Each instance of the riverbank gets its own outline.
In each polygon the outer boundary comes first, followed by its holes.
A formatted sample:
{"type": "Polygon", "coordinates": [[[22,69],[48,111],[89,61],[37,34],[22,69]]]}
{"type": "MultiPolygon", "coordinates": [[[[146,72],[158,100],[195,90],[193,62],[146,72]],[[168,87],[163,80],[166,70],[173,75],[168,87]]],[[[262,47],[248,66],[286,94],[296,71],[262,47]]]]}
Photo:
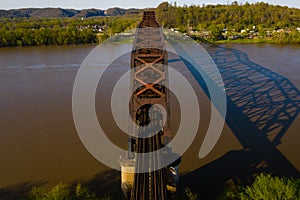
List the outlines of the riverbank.
{"type": "Polygon", "coordinates": [[[247,38],[229,39],[219,40],[215,40],[203,39],[202,37],[192,36],[191,37],[191,38],[198,42],[203,43],[223,44],[268,44],[287,45],[296,45],[300,44],[300,39],[299,41],[297,40],[277,40],[270,38],[255,38],[251,39],[247,38]]]}
{"type": "MultiPolygon", "coordinates": [[[[211,40],[207,40],[200,38],[192,38],[196,41],[200,43],[224,44],[264,44],[285,45],[300,45],[300,41],[298,42],[280,42],[273,40],[267,39],[245,39],[225,40],[217,40],[215,41],[211,40]]],[[[108,42],[112,42],[115,44],[128,44],[133,43],[133,37],[123,38],[114,38],[114,37],[111,39],[109,38],[102,42],[84,43],[76,44],[52,44],[46,45],[48,44],[35,45],[17,46],[19,45],[14,46],[2,47],[0,45],[0,48],[12,48],[41,47],[56,47],[73,46],[92,45],[96,45],[108,42]]]]}
{"type": "Polygon", "coordinates": [[[294,45],[300,44],[300,41],[296,42],[281,42],[273,40],[267,39],[237,39],[235,40],[224,40],[212,41],[212,43],[221,44],[228,44],[226,43],[235,44],[276,44],[280,45],[285,44],[296,44],[294,45]]]}

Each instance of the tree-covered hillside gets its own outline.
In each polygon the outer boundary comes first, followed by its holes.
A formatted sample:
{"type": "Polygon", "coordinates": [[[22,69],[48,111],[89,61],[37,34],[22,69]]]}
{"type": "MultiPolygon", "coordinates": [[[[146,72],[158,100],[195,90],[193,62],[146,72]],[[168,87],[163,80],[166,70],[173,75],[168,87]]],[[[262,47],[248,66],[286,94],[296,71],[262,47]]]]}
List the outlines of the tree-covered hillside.
{"type": "Polygon", "coordinates": [[[162,23],[165,28],[179,27],[188,25],[195,28],[207,28],[210,26],[215,25],[226,28],[233,28],[239,31],[245,28],[261,25],[265,27],[285,28],[286,27],[300,27],[300,9],[271,5],[263,2],[252,4],[246,3],[240,6],[236,1],[229,5],[216,5],[188,6],[179,7],[175,3],[172,5],[166,2],[163,2],[157,8],[157,14],[158,20],[162,23]]]}
{"type": "Polygon", "coordinates": [[[243,4],[238,4],[236,1],[228,5],[222,5],[182,6],[177,6],[176,3],[172,4],[165,2],[160,4],[156,10],[157,12],[157,18],[164,28],[174,28],[181,32],[184,32],[201,39],[206,39],[214,41],[219,40],[228,41],[240,39],[240,41],[253,42],[266,42],[290,44],[293,43],[300,43],[300,9],[293,8],[289,8],[285,6],[271,5],[263,2],[252,4],[247,3],[243,4]]]}
{"type": "Polygon", "coordinates": [[[53,19],[45,18],[40,19],[34,18],[0,18],[0,47],[23,46],[55,45],[84,44],[88,44],[101,42],[116,33],[122,32],[128,29],[133,29],[140,19],[137,17],[128,17],[123,18],[121,17],[102,17],[78,19],[64,18],[53,19]]]}

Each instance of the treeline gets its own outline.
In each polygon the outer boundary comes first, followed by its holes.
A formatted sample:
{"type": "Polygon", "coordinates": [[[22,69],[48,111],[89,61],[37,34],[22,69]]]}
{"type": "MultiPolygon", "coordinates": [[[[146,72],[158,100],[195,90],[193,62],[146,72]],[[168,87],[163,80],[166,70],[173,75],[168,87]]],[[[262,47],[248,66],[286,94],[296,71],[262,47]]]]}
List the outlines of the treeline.
{"type": "MultiPolygon", "coordinates": [[[[156,7],[157,18],[164,28],[176,28],[181,32],[198,31],[204,33],[206,30],[210,32],[212,40],[224,39],[224,33],[226,29],[227,38],[238,36],[246,38],[250,36],[258,37],[262,42],[269,41],[277,43],[300,43],[300,33],[298,28],[300,28],[300,9],[272,5],[265,3],[257,3],[251,4],[247,3],[240,5],[236,2],[227,5],[177,6],[176,2],[172,4],[165,2],[156,7]],[[246,30],[243,36],[241,30],[246,30]]],[[[117,33],[130,29],[134,29],[141,19],[141,14],[131,14],[122,16],[85,18],[80,19],[74,18],[0,18],[0,47],[21,46],[46,45],[58,45],[81,44],[98,43],[103,41],[117,33]]]]}
{"type": "MultiPolygon", "coordinates": [[[[219,200],[276,200],[295,200],[300,199],[300,179],[287,178],[283,177],[274,177],[270,175],[265,174],[261,174],[256,177],[254,181],[251,185],[243,187],[244,186],[237,186],[237,189],[234,190],[229,188],[225,189],[217,198],[219,200]]],[[[112,200],[113,198],[108,195],[104,195],[97,194],[89,189],[89,188],[79,184],[75,186],[69,186],[61,183],[48,190],[46,190],[41,187],[33,187],[30,193],[23,199],[34,200],[101,200],[112,200]]],[[[195,200],[202,199],[200,194],[195,193],[188,188],[186,188],[182,191],[180,191],[179,198],[183,200],[195,200]]]]}
{"type": "Polygon", "coordinates": [[[263,2],[251,4],[247,3],[243,4],[238,4],[236,1],[228,5],[206,5],[198,6],[194,5],[190,6],[177,6],[176,3],[170,4],[166,2],[160,4],[156,10],[158,21],[162,24],[164,28],[176,28],[181,32],[199,31],[200,32],[209,31],[211,35],[212,40],[217,40],[224,39],[224,35],[234,37],[239,36],[245,38],[251,34],[251,38],[258,36],[262,42],[289,43],[300,43],[300,33],[298,28],[300,28],[300,9],[293,8],[289,8],[285,6],[271,5],[263,2]],[[244,34],[241,34],[242,29],[244,34]]]}
{"type": "Polygon", "coordinates": [[[250,185],[245,187],[240,187],[236,190],[232,190],[228,189],[223,192],[217,200],[254,200],[258,199],[263,200],[300,200],[300,179],[281,177],[272,176],[268,174],[261,174],[256,177],[254,182],[250,185]]]}
{"type": "Polygon", "coordinates": [[[294,29],[287,32],[283,32],[285,31],[280,32],[276,32],[273,36],[272,40],[276,43],[281,44],[300,44],[300,32],[294,29]]]}
{"type": "Polygon", "coordinates": [[[26,199],[31,200],[111,200],[112,198],[106,195],[105,197],[99,198],[95,193],[90,191],[87,187],[82,186],[79,182],[75,187],[71,187],[67,185],[61,183],[53,187],[48,191],[40,187],[33,187],[32,190],[26,199]]]}
{"type": "MultiPolygon", "coordinates": [[[[300,200],[300,179],[281,177],[272,176],[268,174],[261,174],[257,176],[252,184],[247,186],[239,186],[238,184],[235,190],[228,188],[223,191],[221,195],[218,196],[217,200],[300,200]]],[[[193,193],[190,189],[186,189],[185,193],[189,200],[196,200],[201,199],[201,194],[193,193]]]]}
{"type": "Polygon", "coordinates": [[[194,5],[190,6],[177,6],[176,2],[172,5],[166,2],[160,4],[156,9],[159,22],[166,28],[182,27],[184,28],[187,26],[197,29],[206,29],[213,25],[216,25],[222,28],[233,28],[237,31],[255,26],[261,25],[265,27],[280,28],[300,26],[300,9],[271,5],[263,2],[252,4],[246,3],[240,6],[236,1],[228,5],[206,5],[198,6],[194,5]]]}
{"type": "Polygon", "coordinates": [[[23,46],[46,45],[58,45],[81,44],[99,43],[116,33],[119,33],[131,28],[135,27],[139,20],[135,17],[119,18],[121,17],[96,17],[98,18],[72,19],[37,19],[29,18],[25,19],[15,18],[12,19],[8,18],[0,18],[0,47],[23,46]],[[102,32],[98,32],[100,28],[102,32]]]}
{"type": "Polygon", "coordinates": [[[79,44],[96,43],[97,39],[96,35],[90,30],[86,29],[81,31],[75,28],[51,28],[45,27],[47,28],[33,29],[24,29],[10,30],[4,31],[6,30],[0,30],[0,39],[1,37],[0,46],[3,47],[19,46],[52,45],[60,45],[79,44]]]}

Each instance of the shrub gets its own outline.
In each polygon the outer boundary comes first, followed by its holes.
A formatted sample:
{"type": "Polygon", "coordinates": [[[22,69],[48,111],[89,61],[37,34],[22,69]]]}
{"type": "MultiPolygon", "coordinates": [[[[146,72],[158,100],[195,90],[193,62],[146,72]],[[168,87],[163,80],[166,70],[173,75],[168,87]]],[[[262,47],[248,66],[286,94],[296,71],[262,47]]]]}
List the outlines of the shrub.
{"type": "Polygon", "coordinates": [[[266,200],[283,200],[281,199],[288,200],[294,200],[299,199],[299,181],[294,179],[281,178],[277,177],[273,177],[270,175],[266,175],[262,174],[257,177],[252,185],[245,188],[240,194],[240,199],[243,200],[251,200],[255,199],[266,200]]]}
{"type": "Polygon", "coordinates": [[[238,191],[234,190],[226,189],[218,198],[218,200],[300,200],[300,179],[273,177],[271,175],[261,174],[255,178],[255,180],[252,185],[245,187],[238,187],[238,191]]]}
{"type": "Polygon", "coordinates": [[[197,194],[195,194],[192,192],[190,188],[185,188],[184,193],[187,199],[188,200],[198,200],[198,198],[197,194]]]}
{"type": "MultiPolygon", "coordinates": [[[[97,198],[95,194],[91,192],[88,188],[83,187],[81,184],[77,184],[76,188],[72,190],[68,186],[61,183],[52,188],[48,191],[45,190],[40,187],[34,187],[31,192],[29,196],[29,200],[99,200],[101,199],[97,198]]],[[[111,199],[108,196],[101,200],[107,200],[111,199]]]]}

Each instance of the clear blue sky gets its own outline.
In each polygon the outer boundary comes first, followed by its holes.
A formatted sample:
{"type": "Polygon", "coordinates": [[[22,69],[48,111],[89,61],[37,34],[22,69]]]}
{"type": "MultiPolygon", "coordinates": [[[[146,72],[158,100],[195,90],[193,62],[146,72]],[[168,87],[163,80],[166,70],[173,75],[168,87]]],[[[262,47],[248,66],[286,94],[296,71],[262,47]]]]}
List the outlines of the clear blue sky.
{"type": "MultiPolygon", "coordinates": [[[[77,9],[88,8],[93,8],[104,9],[112,7],[135,8],[155,7],[160,4],[164,0],[79,0],[20,0],[0,0],[0,9],[11,9],[15,8],[36,7],[52,7],[73,8],[77,9]]],[[[201,0],[176,0],[176,1],[178,5],[188,4],[187,5],[195,4],[193,5],[212,4],[226,4],[234,1],[233,0],[227,1],[229,0],[205,0],[207,1],[201,0]]],[[[263,1],[271,4],[282,5],[286,5],[292,7],[300,8],[300,0],[248,0],[248,2],[253,3],[263,1]]],[[[245,3],[247,0],[236,0],[240,3],[245,3]]],[[[174,2],[174,0],[167,2],[174,2]]]]}

